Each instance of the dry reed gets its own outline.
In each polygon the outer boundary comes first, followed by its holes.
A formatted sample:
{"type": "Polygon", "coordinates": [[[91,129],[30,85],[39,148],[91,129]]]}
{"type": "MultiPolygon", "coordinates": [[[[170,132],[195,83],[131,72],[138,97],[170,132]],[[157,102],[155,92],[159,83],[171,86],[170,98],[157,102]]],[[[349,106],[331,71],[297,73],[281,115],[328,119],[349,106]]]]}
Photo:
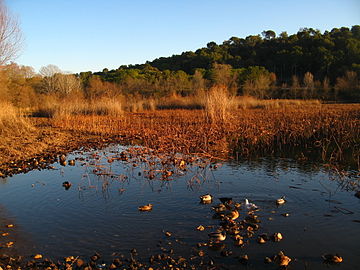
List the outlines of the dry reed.
{"type": "Polygon", "coordinates": [[[199,94],[192,96],[181,97],[181,96],[174,94],[169,97],[165,97],[158,100],[156,108],[161,110],[168,109],[203,109],[205,105],[205,95],[199,95],[199,94]]]}
{"type": "Polygon", "coordinates": [[[21,111],[9,103],[5,102],[0,102],[0,135],[4,136],[5,134],[8,135],[19,135],[25,132],[32,131],[33,127],[29,120],[23,116],[21,111]]]}
{"type": "Polygon", "coordinates": [[[86,100],[79,99],[71,100],[64,100],[48,99],[38,108],[33,112],[33,116],[41,117],[58,118],[62,118],[72,116],[95,115],[101,115],[118,117],[123,115],[123,109],[122,102],[118,100],[114,99],[104,99],[90,101],[86,100]]]}
{"type": "Polygon", "coordinates": [[[215,85],[211,88],[207,94],[206,99],[205,107],[205,111],[206,119],[212,123],[223,123],[228,121],[230,113],[234,108],[234,97],[230,96],[228,89],[224,86],[215,85]]]}
{"type": "Polygon", "coordinates": [[[282,108],[292,106],[290,107],[315,105],[319,105],[322,103],[318,100],[310,100],[288,99],[272,99],[268,100],[264,99],[258,99],[251,96],[240,96],[235,98],[235,103],[237,108],[246,109],[257,109],[262,108],[267,109],[282,108]]]}
{"type": "Polygon", "coordinates": [[[316,153],[320,153],[322,161],[333,162],[342,162],[346,157],[351,159],[353,164],[359,162],[360,150],[360,107],[356,105],[310,105],[304,106],[262,109],[246,109],[224,112],[229,121],[215,123],[207,121],[208,117],[199,111],[195,110],[165,111],[144,112],[135,114],[127,113],[121,118],[94,116],[78,118],[72,117],[65,119],[59,119],[56,123],[59,127],[76,131],[87,132],[104,136],[117,136],[124,140],[134,144],[141,144],[160,151],[173,153],[196,154],[226,158],[232,153],[241,156],[247,156],[255,154],[274,154],[296,148],[300,150],[295,157],[310,156],[316,153]]]}

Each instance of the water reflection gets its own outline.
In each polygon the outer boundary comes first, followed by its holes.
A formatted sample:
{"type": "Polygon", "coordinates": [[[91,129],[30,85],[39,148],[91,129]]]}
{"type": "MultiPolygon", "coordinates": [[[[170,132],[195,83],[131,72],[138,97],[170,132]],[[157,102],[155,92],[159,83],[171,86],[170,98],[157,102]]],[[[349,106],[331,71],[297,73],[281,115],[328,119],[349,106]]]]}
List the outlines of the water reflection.
{"type": "MultiPolygon", "coordinates": [[[[230,236],[225,242],[233,252],[232,258],[225,258],[218,252],[205,249],[214,259],[235,270],[238,264],[236,257],[247,253],[251,259],[250,269],[263,269],[263,258],[283,250],[291,257],[297,259],[291,269],[303,269],[305,263],[312,269],[325,269],[320,256],[326,252],[339,252],[345,259],[341,269],[353,269],[360,261],[357,255],[360,240],[358,223],[352,221],[360,219],[360,201],[349,191],[358,187],[349,183],[359,181],[356,177],[331,171],[309,163],[297,164],[288,159],[263,159],[250,162],[237,162],[233,161],[214,164],[194,157],[154,155],[141,149],[127,149],[121,146],[113,146],[100,151],[83,152],[78,151],[68,156],[67,160],[75,160],[75,166],[62,166],[56,163],[53,170],[35,171],[13,177],[0,186],[0,202],[15,219],[14,223],[23,228],[29,236],[37,252],[55,258],[63,256],[89,256],[96,250],[109,259],[115,253],[125,253],[135,247],[144,259],[152,252],[159,250],[158,242],[172,242],[171,246],[177,253],[190,256],[197,244],[208,240],[209,226],[216,228],[220,221],[212,219],[213,213],[212,206],[219,203],[218,197],[230,197],[237,202],[243,202],[246,197],[260,207],[258,214],[261,219],[260,233],[282,232],[284,240],[278,243],[257,244],[256,239],[249,239],[249,243],[243,248],[234,247],[230,236]],[[207,205],[199,204],[199,196],[207,193],[214,195],[214,203],[207,205]],[[152,212],[138,212],[138,206],[153,204],[152,212]],[[284,195],[287,203],[279,206],[274,201],[284,195]],[[68,191],[62,186],[66,181],[72,184],[68,191]],[[195,229],[200,225],[207,227],[203,233],[195,229]],[[166,231],[171,231],[171,238],[164,235],[166,231]]],[[[32,254],[33,250],[29,248],[23,254],[32,254]]],[[[240,217],[246,215],[243,208],[240,217]]]]}

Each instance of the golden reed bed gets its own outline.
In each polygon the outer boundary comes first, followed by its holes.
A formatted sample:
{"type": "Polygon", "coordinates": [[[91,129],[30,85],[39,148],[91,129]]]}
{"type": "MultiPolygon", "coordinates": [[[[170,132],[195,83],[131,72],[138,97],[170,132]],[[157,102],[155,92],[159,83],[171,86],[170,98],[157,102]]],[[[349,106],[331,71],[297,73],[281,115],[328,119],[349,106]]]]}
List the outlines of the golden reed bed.
{"type": "Polygon", "coordinates": [[[86,144],[90,139],[92,143],[107,141],[122,143],[138,144],[153,148],[160,152],[194,154],[223,159],[236,156],[245,158],[255,155],[263,155],[268,156],[297,148],[297,158],[307,158],[315,153],[320,156],[321,161],[333,164],[344,163],[351,163],[352,167],[360,168],[360,104],[321,104],[317,102],[295,102],[264,101],[270,106],[254,106],[250,108],[241,106],[228,106],[232,101],[228,99],[222,104],[214,103],[214,106],[200,110],[157,110],[138,112],[124,112],[120,114],[94,115],[88,109],[84,115],[78,112],[74,114],[69,113],[59,114],[53,118],[37,118],[20,116],[19,112],[9,105],[4,110],[0,110],[0,164],[27,159],[47,153],[64,152],[86,144]]]}
{"type": "Polygon", "coordinates": [[[171,153],[181,152],[187,154],[199,154],[211,157],[226,158],[234,152],[241,156],[247,156],[258,153],[271,154],[287,148],[303,148],[303,155],[305,156],[314,149],[321,154],[323,161],[335,163],[350,157],[351,161],[359,167],[360,131],[360,105],[318,105],[262,109],[245,109],[235,110],[227,114],[225,118],[211,119],[204,110],[179,110],[151,111],[139,113],[127,113],[120,117],[98,116],[69,116],[62,119],[56,119],[53,124],[62,130],[95,134],[103,137],[110,136],[118,136],[120,140],[125,140],[131,143],[142,145],[171,153]]]}

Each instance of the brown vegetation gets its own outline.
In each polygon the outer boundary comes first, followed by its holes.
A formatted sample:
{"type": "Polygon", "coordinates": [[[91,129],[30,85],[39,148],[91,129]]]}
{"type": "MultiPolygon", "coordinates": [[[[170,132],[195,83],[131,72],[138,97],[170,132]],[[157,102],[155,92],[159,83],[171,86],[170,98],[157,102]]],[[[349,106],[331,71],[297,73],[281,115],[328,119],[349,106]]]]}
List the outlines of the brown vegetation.
{"type": "Polygon", "coordinates": [[[71,117],[55,121],[56,125],[62,129],[92,133],[104,136],[115,135],[121,138],[159,150],[171,153],[182,152],[188,154],[195,154],[215,157],[226,158],[233,154],[240,156],[249,156],[259,154],[278,154],[295,149],[299,150],[297,157],[302,159],[311,157],[315,153],[319,154],[322,161],[334,163],[343,161],[350,158],[353,165],[359,166],[360,107],[356,105],[301,105],[299,106],[263,109],[246,109],[233,111],[227,115],[227,121],[222,121],[220,117],[216,122],[207,122],[207,116],[200,111],[191,111],[185,110],[144,112],[140,114],[126,114],[122,118],[96,116],[82,117],[71,117]]]}
{"type": "Polygon", "coordinates": [[[138,144],[146,146],[161,152],[193,154],[216,158],[249,157],[256,155],[288,155],[302,160],[317,155],[318,160],[333,163],[340,163],[345,161],[353,166],[359,166],[360,105],[324,105],[316,101],[258,100],[251,98],[217,97],[220,92],[218,88],[213,97],[210,90],[204,110],[146,110],[138,112],[124,112],[117,100],[100,100],[96,103],[84,103],[80,100],[54,106],[48,108],[57,108],[52,113],[48,112],[44,115],[52,114],[53,118],[35,118],[25,119],[12,106],[4,108],[0,114],[1,132],[5,135],[0,139],[1,150],[0,164],[41,153],[60,151],[62,148],[67,149],[67,145],[74,147],[87,143],[89,138],[101,142],[110,138],[112,142],[138,144]],[[36,127],[32,127],[30,120],[36,127]]]}
{"type": "Polygon", "coordinates": [[[123,106],[121,100],[105,98],[90,101],[79,98],[58,99],[54,97],[50,96],[46,96],[43,100],[42,104],[32,110],[31,114],[36,117],[62,118],[70,116],[79,115],[108,115],[117,117],[123,115],[123,106]]]}
{"type": "Polygon", "coordinates": [[[21,110],[18,109],[14,107],[11,103],[5,102],[0,102],[0,136],[6,136],[10,134],[17,135],[31,131],[33,129],[31,124],[29,120],[23,117],[21,117],[21,110]]]}
{"type": "Polygon", "coordinates": [[[225,86],[213,86],[207,94],[205,102],[205,106],[206,120],[212,123],[223,123],[229,121],[230,112],[235,109],[234,97],[230,96],[229,92],[225,86]]]}

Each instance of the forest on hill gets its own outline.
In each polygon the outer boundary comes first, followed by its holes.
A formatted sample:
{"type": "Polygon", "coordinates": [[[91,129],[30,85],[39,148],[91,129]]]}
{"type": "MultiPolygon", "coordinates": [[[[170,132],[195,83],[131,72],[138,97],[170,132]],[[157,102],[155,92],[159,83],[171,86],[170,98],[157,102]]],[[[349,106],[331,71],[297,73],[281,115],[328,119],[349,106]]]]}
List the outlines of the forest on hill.
{"type": "Polygon", "coordinates": [[[300,29],[296,34],[288,35],[285,31],[277,35],[273,30],[263,31],[261,35],[252,35],[245,38],[232,37],[219,45],[214,42],[209,42],[206,47],[198,49],[194,52],[190,51],[168,57],[162,57],[141,65],[120,66],[116,71],[105,69],[101,72],[91,73],[80,73],[80,78],[87,84],[90,77],[98,76],[104,81],[125,85],[129,92],[139,91],[140,94],[166,94],[174,91],[183,95],[191,94],[195,90],[210,84],[224,84],[230,89],[232,93],[253,95],[261,98],[280,97],[295,98],[323,98],[334,99],[340,90],[341,97],[347,99],[358,98],[359,84],[358,79],[360,72],[360,25],[355,25],[350,29],[346,27],[336,28],[322,33],[318,30],[307,28],[300,29]],[[138,87],[137,84],[146,84],[146,87],[138,87]],[[152,89],[149,91],[141,91],[140,89],[152,89]],[[330,95],[331,89],[336,91],[330,95]],[[131,85],[135,83],[135,88],[131,85]]]}
{"type": "Polygon", "coordinates": [[[170,96],[196,96],[199,92],[204,93],[216,84],[228,89],[230,95],[244,95],[262,99],[278,98],[297,99],[318,99],[332,101],[360,102],[360,25],[337,28],[322,33],[318,30],[307,28],[300,29],[296,34],[288,35],[285,31],[277,35],[273,30],[263,31],[261,35],[252,35],[245,38],[232,37],[221,44],[210,42],[203,48],[168,57],[161,57],[145,64],[121,66],[117,69],[110,70],[106,68],[98,72],[81,72],[77,74],[67,74],[54,65],[44,66],[37,75],[31,67],[18,65],[14,63],[3,65],[0,71],[0,95],[3,100],[7,100],[19,107],[29,107],[41,96],[52,96],[58,98],[75,96],[91,100],[102,98],[130,97],[145,98],[160,98],[170,96]]]}

